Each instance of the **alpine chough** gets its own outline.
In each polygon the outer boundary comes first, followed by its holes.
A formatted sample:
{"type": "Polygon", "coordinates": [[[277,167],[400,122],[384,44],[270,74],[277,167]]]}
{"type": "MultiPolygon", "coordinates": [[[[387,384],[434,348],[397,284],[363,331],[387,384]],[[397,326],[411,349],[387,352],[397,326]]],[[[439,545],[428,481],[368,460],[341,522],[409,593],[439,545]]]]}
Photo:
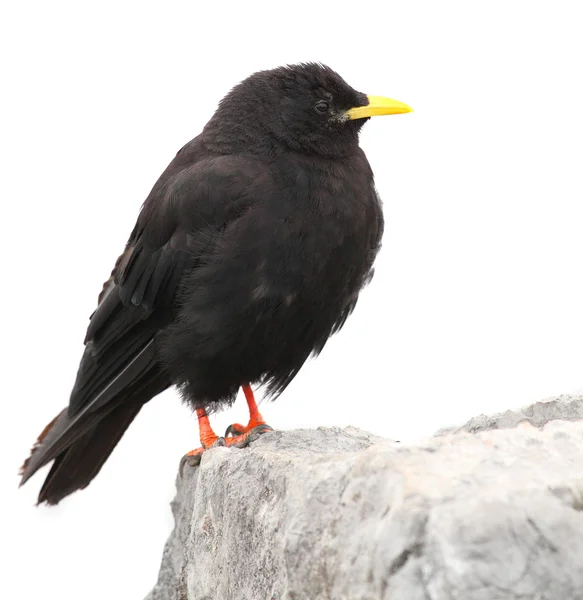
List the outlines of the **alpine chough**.
{"type": "Polygon", "coordinates": [[[256,407],[251,385],[265,385],[267,397],[276,397],[287,387],[310,355],[317,355],[354,309],[360,291],[370,278],[383,231],[383,215],[369,164],[358,143],[360,128],[370,116],[410,112],[409,106],[391,99],[358,93],[335,72],[322,64],[302,64],[257,72],[235,87],[222,101],[201,134],[185,145],[163,172],[144,203],[125,248],[101,292],[86,333],[84,351],[68,406],[46,426],[22,468],[22,484],[47,463],[54,460],[38,499],[53,505],[69,494],[89,485],[144,404],[173,384],[197,412],[202,447],[188,453],[182,463],[197,464],[203,451],[214,444],[242,447],[255,435],[270,430],[256,407]],[[209,424],[208,413],[231,404],[242,386],[251,413],[248,425],[232,424],[223,438],[216,435],[209,424]]]}

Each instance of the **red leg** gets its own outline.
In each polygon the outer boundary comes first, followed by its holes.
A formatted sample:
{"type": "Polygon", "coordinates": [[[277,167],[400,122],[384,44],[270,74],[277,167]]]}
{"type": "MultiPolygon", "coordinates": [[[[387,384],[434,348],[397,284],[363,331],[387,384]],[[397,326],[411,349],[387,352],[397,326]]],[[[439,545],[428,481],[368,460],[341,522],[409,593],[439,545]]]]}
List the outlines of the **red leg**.
{"type": "Polygon", "coordinates": [[[248,405],[250,418],[248,424],[245,426],[239,423],[235,423],[229,426],[225,435],[226,437],[230,435],[239,435],[247,433],[256,427],[266,425],[266,423],[258,409],[252,389],[249,384],[244,384],[242,387],[248,405]]]}
{"type": "Polygon", "coordinates": [[[195,466],[200,463],[203,452],[217,442],[219,438],[214,432],[210,424],[206,410],[202,408],[197,408],[196,412],[198,419],[200,438],[202,446],[187,453],[182,459],[180,467],[180,474],[182,475],[183,466],[186,461],[190,466],[195,466]]]}
{"type": "Polygon", "coordinates": [[[201,408],[195,410],[198,418],[199,429],[200,433],[200,440],[203,448],[207,449],[213,445],[217,441],[218,437],[214,432],[211,426],[205,409],[201,408]]]}

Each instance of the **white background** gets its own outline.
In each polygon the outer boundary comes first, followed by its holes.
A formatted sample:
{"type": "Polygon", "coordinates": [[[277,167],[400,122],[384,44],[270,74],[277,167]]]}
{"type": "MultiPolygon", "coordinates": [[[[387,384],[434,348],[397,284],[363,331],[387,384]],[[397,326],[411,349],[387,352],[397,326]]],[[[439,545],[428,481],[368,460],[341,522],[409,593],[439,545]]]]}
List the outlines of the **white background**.
{"type": "MultiPolygon", "coordinates": [[[[583,46],[577,2],[524,1],[288,2],[61,2],[6,3],[1,16],[2,95],[1,125],[2,331],[1,512],[2,588],[6,599],[141,599],[155,582],[163,545],[172,525],[169,507],[179,458],[198,443],[196,421],[171,391],[146,406],[92,486],[50,509],[33,507],[43,474],[17,492],[16,471],[39,432],[67,401],[81,352],[84,330],[101,286],[126,240],[143,199],[176,150],[199,132],[229,88],[255,70],[305,60],[325,61],[362,92],[390,96],[412,105],[413,114],[372,119],[360,139],[373,167],[384,203],[387,227],[377,273],[344,330],[329,343],[321,357],[307,365],[278,402],[263,408],[268,421],[278,429],[349,424],[409,442],[483,412],[492,412],[580,389],[583,384],[583,180],[583,92],[580,84],[583,46]]],[[[231,412],[216,417],[217,431],[246,416],[241,399],[231,412]]]]}

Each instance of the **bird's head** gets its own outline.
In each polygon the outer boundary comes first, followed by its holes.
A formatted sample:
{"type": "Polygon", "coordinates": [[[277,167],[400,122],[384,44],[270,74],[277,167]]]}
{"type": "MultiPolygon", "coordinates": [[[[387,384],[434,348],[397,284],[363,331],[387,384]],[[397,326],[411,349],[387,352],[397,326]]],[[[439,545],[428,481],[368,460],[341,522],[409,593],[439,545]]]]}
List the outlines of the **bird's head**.
{"type": "Polygon", "coordinates": [[[283,146],[301,152],[314,153],[329,156],[339,156],[349,154],[358,143],[358,131],[370,116],[411,112],[410,107],[398,101],[376,96],[368,96],[353,89],[338,74],[328,67],[320,64],[310,63],[283,67],[255,73],[236,86],[221,102],[214,116],[204,129],[205,142],[219,150],[230,152],[235,151],[270,153],[274,148],[283,146]]]}

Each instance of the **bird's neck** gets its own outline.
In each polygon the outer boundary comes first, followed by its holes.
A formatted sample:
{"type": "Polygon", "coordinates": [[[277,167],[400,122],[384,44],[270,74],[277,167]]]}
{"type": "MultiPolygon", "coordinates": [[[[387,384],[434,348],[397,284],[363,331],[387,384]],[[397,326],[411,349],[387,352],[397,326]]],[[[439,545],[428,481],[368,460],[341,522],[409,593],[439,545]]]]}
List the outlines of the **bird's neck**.
{"type": "Polygon", "coordinates": [[[254,119],[247,118],[243,119],[238,115],[228,111],[219,109],[203,129],[202,136],[202,142],[207,149],[218,154],[255,154],[261,156],[274,156],[283,150],[282,145],[270,133],[269,129],[262,121],[259,115],[254,119]]]}

